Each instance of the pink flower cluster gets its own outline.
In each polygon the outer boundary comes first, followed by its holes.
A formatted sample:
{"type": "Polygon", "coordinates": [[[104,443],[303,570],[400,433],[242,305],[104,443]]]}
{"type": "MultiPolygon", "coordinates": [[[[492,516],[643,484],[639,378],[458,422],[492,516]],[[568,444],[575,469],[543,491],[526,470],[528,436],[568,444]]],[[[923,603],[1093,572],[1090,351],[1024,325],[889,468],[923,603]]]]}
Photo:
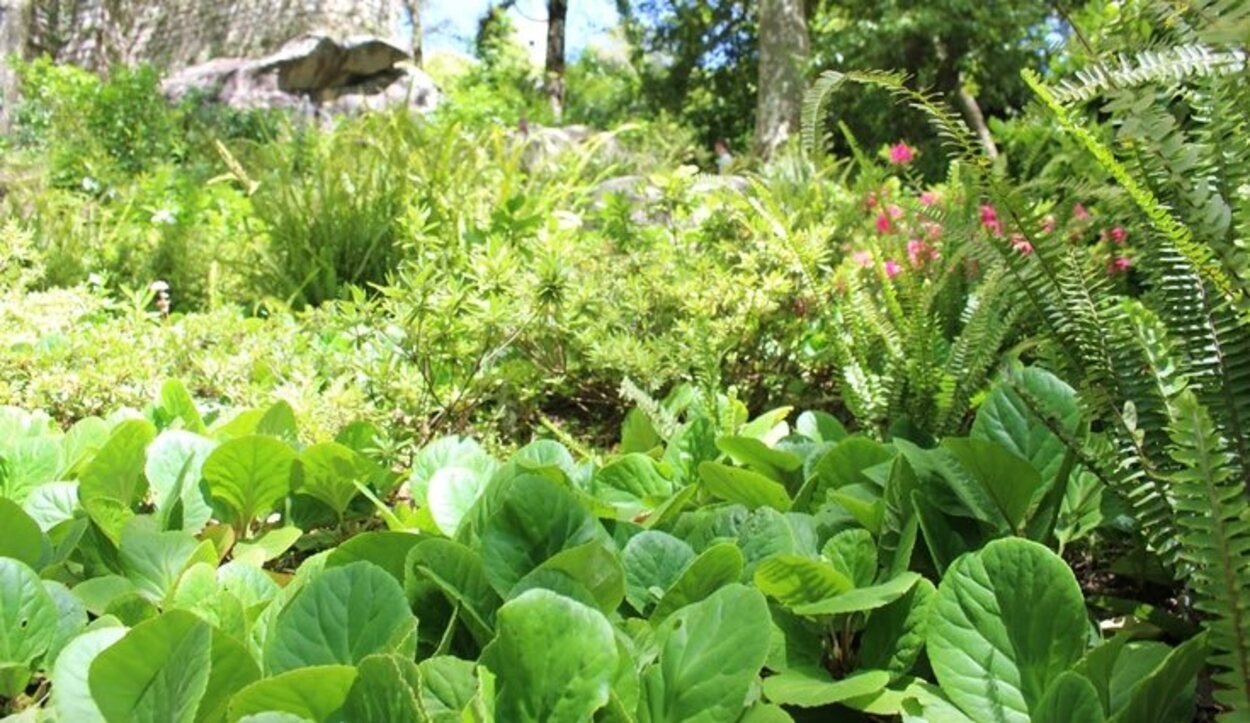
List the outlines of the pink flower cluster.
{"type": "Polygon", "coordinates": [[[980,208],[980,219],[981,225],[995,237],[1001,236],[1003,232],[1003,227],[995,209],[992,205],[984,204],[980,208]]]}
{"type": "Polygon", "coordinates": [[[916,149],[908,145],[904,142],[900,142],[893,145],[889,148],[889,158],[891,163],[895,165],[902,166],[910,164],[916,157],[916,149]]]}

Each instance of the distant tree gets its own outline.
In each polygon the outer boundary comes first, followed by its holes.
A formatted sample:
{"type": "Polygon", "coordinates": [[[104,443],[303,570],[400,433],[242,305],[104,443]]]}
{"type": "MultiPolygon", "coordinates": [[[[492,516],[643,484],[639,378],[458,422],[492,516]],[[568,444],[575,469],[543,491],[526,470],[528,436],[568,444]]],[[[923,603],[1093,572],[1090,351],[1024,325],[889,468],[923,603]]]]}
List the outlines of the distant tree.
{"type": "Polygon", "coordinates": [[[761,0],[759,12],[759,80],[755,132],[755,146],[762,155],[768,156],[798,130],[805,87],[804,71],[808,59],[809,41],[803,0],[761,0]]]}
{"type": "Polygon", "coordinates": [[[568,6],[567,0],[547,0],[547,36],[545,60],[545,88],[554,116],[557,121],[562,117],[565,91],[565,41],[568,6]]]}
{"type": "Polygon", "coordinates": [[[414,64],[420,67],[423,62],[423,34],[420,13],[420,0],[404,0],[403,4],[404,12],[411,28],[411,53],[414,64]]]}

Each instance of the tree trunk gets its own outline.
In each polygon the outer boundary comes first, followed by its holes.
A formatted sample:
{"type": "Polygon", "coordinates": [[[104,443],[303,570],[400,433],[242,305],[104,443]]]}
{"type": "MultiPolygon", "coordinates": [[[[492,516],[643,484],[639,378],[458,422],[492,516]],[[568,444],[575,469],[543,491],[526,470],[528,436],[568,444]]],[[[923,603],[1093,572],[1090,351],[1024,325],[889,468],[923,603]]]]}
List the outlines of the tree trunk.
{"type": "Polygon", "coordinates": [[[961,112],[969,126],[977,135],[983,146],[988,157],[995,159],[998,155],[998,151],[978,102],[961,82],[955,93],[961,112]]]}
{"type": "Polygon", "coordinates": [[[404,0],[404,10],[408,17],[411,28],[411,51],[412,61],[417,67],[421,67],[423,63],[423,38],[420,14],[419,0],[404,0]]]}
{"type": "Polygon", "coordinates": [[[759,68],[758,99],[755,138],[757,151],[767,157],[799,130],[802,108],[802,100],[805,89],[804,70],[809,50],[809,40],[803,0],[761,0],[759,6],[759,68]]]}
{"type": "Polygon", "coordinates": [[[8,130],[12,122],[12,111],[18,100],[18,79],[15,72],[8,62],[9,55],[24,58],[28,56],[28,38],[31,9],[28,0],[0,0],[0,131],[8,130]]]}
{"type": "Polygon", "coordinates": [[[565,86],[565,31],[568,6],[567,0],[547,0],[548,19],[545,70],[546,91],[556,122],[560,121],[564,104],[565,86]]]}

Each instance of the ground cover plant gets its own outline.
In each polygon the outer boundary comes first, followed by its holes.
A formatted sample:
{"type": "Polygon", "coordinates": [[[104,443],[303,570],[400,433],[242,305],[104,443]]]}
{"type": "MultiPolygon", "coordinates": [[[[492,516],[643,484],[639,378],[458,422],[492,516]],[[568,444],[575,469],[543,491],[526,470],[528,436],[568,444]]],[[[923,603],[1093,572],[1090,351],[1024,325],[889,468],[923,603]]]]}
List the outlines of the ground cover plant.
{"type": "Polygon", "coordinates": [[[164,101],[152,67],[95,73],[43,60],[13,61],[23,94],[0,168],[0,722],[457,722],[1112,721],[1244,721],[1250,714],[1250,457],[1246,443],[1250,196],[1245,135],[1250,4],[1241,0],[1009,3],[993,18],[955,3],[687,3],[619,2],[626,54],[590,50],[559,77],[537,70],[514,37],[505,2],[480,23],[476,59],[428,59],[445,99],[430,115],[376,111],[337,119],[164,101]],[[808,83],[806,96],[775,100],[778,57],[808,83]],[[816,68],[766,45],[787,34],[816,68]],[[788,109],[793,139],[774,143],[777,108],[788,109]]]}

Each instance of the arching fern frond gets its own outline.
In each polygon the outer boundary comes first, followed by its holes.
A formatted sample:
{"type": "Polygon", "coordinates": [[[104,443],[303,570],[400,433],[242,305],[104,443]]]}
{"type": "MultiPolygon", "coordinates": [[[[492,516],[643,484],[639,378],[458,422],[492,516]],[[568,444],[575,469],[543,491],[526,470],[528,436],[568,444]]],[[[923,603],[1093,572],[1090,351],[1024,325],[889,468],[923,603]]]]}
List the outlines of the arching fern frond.
{"type": "Polygon", "coordinates": [[[1201,45],[1188,45],[1155,51],[1145,51],[1131,57],[1121,57],[1115,64],[1102,64],[1078,72],[1076,80],[1062,82],[1052,90],[1054,99],[1062,104],[1090,101],[1113,89],[1166,81],[1178,82],[1197,75],[1226,74],[1240,72],[1246,68],[1246,53],[1240,50],[1217,50],[1201,45]]]}

